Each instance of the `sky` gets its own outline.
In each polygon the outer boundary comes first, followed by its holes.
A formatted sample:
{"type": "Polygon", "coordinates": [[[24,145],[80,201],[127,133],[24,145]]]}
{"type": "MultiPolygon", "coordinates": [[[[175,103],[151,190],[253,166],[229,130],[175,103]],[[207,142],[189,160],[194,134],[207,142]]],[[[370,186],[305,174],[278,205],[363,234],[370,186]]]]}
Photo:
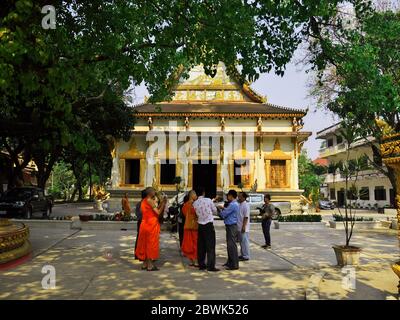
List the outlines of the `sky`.
{"type": "MultiPolygon", "coordinates": [[[[283,77],[275,75],[274,73],[265,74],[261,74],[259,79],[250,86],[258,93],[267,97],[268,102],[274,104],[291,108],[302,109],[310,108],[304,119],[304,126],[303,131],[310,131],[312,134],[304,145],[310,158],[314,159],[318,157],[319,149],[322,141],[315,139],[317,132],[337,122],[337,118],[330,112],[316,108],[316,104],[309,95],[309,86],[311,75],[306,73],[307,68],[295,63],[298,52],[292,62],[287,65],[285,74],[283,77]]],[[[143,102],[148,93],[144,85],[135,88],[134,104],[138,104],[143,102]]]]}

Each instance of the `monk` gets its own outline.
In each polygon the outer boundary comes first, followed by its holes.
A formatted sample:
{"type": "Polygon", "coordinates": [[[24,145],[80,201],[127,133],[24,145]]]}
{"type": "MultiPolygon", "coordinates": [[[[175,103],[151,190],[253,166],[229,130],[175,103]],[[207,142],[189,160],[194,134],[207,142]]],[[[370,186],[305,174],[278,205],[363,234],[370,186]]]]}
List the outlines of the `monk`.
{"type": "Polygon", "coordinates": [[[128,197],[128,193],[126,192],[124,195],[124,196],[121,201],[122,208],[124,215],[130,215],[131,213],[131,209],[128,197]]]}
{"type": "Polygon", "coordinates": [[[197,252],[198,230],[197,216],[193,206],[193,202],[198,198],[194,190],[191,190],[188,195],[188,200],[182,208],[182,212],[185,218],[184,231],[183,239],[182,243],[181,248],[183,255],[187,257],[190,261],[190,266],[197,267],[197,252]]]}
{"type": "Polygon", "coordinates": [[[159,270],[153,262],[159,258],[159,240],[160,230],[159,215],[163,215],[167,200],[165,196],[158,206],[157,204],[156,197],[156,192],[154,188],[150,187],[145,189],[146,196],[141,203],[142,221],[140,227],[135,256],[143,262],[142,270],[153,271],[159,270]]]}

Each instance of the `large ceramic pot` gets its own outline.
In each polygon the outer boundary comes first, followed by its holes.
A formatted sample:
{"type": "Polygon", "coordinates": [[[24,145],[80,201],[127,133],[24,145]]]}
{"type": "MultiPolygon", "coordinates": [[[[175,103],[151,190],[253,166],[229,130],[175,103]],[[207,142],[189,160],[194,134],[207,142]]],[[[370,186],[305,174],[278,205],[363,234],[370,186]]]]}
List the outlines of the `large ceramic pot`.
{"type": "Polygon", "coordinates": [[[342,266],[353,265],[358,265],[359,263],[361,248],[353,246],[344,246],[334,245],[333,247],[336,257],[338,266],[342,266]]]}

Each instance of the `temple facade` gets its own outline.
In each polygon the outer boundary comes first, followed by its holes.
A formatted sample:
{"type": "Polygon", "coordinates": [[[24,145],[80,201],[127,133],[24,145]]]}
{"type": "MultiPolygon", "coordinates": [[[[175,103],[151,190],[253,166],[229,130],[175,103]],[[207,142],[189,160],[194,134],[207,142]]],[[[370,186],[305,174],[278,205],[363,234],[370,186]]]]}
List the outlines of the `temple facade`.
{"type": "Polygon", "coordinates": [[[167,193],[176,192],[176,176],[181,178],[180,189],[189,190],[198,186],[203,186],[210,197],[226,192],[230,189],[271,193],[273,201],[291,201],[293,211],[299,210],[299,197],[302,192],[299,188],[298,179],[298,157],[302,145],[311,133],[301,131],[306,111],[277,106],[267,102],[266,98],[253,91],[247,82],[240,81],[237,72],[229,72],[224,64],[220,63],[213,78],[206,75],[202,67],[198,65],[188,72],[188,77],[182,77],[174,87],[172,100],[153,104],[145,103],[134,107],[136,121],[130,141],[114,141],[112,148],[113,163],[110,192],[115,197],[127,191],[135,197],[147,186],[156,186],[167,193]]]}

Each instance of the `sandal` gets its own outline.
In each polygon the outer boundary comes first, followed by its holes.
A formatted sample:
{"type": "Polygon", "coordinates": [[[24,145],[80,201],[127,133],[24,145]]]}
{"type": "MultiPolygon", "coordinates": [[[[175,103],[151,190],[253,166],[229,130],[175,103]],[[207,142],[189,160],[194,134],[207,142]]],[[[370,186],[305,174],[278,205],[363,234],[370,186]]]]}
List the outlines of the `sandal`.
{"type": "Polygon", "coordinates": [[[151,269],[147,269],[147,271],[160,271],[158,270],[160,269],[155,266],[154,265],[151,269]]]}

